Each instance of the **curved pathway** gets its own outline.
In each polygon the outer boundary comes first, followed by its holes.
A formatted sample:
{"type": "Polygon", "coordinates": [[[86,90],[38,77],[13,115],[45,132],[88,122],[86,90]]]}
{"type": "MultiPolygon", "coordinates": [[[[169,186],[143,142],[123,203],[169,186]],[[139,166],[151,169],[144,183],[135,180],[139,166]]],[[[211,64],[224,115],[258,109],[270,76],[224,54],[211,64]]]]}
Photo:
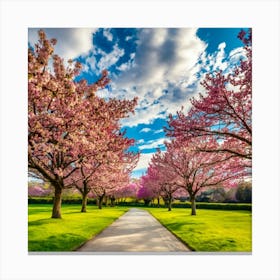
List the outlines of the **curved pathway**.
{"type": "Polygon", "coordinates": [[[112,224],[95,237],[87,242],[76,251],[81,252],[185,252],[191,250],[187,247],[165,228],[153,217],[147,211],[135,208],[131,209],[118,219],[112,224]]]}

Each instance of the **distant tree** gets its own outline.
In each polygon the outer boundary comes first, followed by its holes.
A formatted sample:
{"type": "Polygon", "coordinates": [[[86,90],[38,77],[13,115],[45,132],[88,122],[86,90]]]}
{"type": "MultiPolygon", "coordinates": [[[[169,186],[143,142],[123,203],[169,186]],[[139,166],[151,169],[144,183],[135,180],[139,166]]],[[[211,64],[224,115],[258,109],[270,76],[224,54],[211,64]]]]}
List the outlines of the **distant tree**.
{"type": "MultiPolygon", "coordinates": [[[[146,175],[143,175],[141,178],[141,186],[143,187],[143,191],[144,193],[148,193],[148,198],[152,200],[155,199],[157,200],[157,204],[158,208],[160,205],[161,187],[159,183],[159,179],[158,172],[157,168],[156,168],[150,163],[147,169],[146,175]]],[[[145,195],[141,194],[142,197],[145,195]]]]}
{"type": "Polygon", "coordinates": [[[137,193],[137,199],[143,199],[146,206],[150,204],[149,203],[153,200],[153,195],[152,190],[144,186],[140,186],[140,187],[137,193]]]}
{"type": "MultiPolygon", "coordinates": [[[[91,183],[92,191],[97,198],[98,202],[99,209],[101,209],[103,201],[106,196],[113,197],[115,198],[120,190],[124,191],[124,189],[128,190],[130,188],[129,184],[131,171],[135,168],[139,159],[139,153],[126,152],[120,155],[120,157],[115,158],[113,163],[106,165],[101,166],[98,170],[94,175],[94,178],[91,183]]],[[[111,156],[111,161],[113,158],[111,156]]]]}
{"type": "MultiPolygon", "coordinates": [[[[243,164],[238,158],[233,158],[229,160],[226,155],[217,153],[210,153],[198,152],[196,148],[200,143],[201,139],[195,138],[188,141],[182,141],[179,139],[174,140],[170,143],[166,143],[167,150],[164,155],[159,157],[158,162],[162,159],[165,165],[176,174],[177,177],[174,177],[176,185],[184,189],[189,195],[191,203],[191,215],[196,215],[196,197],[202,190],[214,187],[222,183],[227,186],[230,187],[236,186],[240,179],[247,174],[243,164]]],[[[210,148],[218,143],[214,141],[206,143],[210,148]]],[[[159,151],[160,155],[164,153],[159,151]]]]}
{"type": "Polygon", "coordinates": [[[208,201],[213,202],[224,202],[226,195],[226,191],[224,187],[215,187],[212,191],[212,193],[210,195],[210,200],[208,201]]]}
{"type": "Polygon", "coordinates": [[[151,164],[156,171],[157,173],[157,178],[160,189],[160,194],[163,199],[164,199],[165,203],[168,208],[168,211],[171,211],[172,207],[172,203],[174,199],[175,193],[180,189],[180,185],[178,183],[178,175],[175,171],[170,165],[169,158],[169,154],[167,153],[162,153],[159,149],[153,156],[151,160],[151,164]]]}
{"type": "Polygon", "coordinates": [[[40,186],[39,184],[35,185],[34,184],[28,187],[28,196],[35,197],[40,197],[49,196],[51,194],[51,190],[49,189],[43,188],[45,187],[41,184],[40,186]]]}
{"type": "Polygon", "coordinates": [[[238,186],[236,193],[236,198],[238,202],[249,203],[253,202],[252,201],[252,189],[251,182],[244,182],[238,186]]]}
{"type": "Polygon", "coordinates": [[[137,196],[139,189],[141,187],[138,180],[129,181],[129,178],[126,180],[130,182],[125,182],[116,189],[115,189],[113,193],[115,198],[124,202],[127,198],[137,199],[139,197],[137,196]]]}

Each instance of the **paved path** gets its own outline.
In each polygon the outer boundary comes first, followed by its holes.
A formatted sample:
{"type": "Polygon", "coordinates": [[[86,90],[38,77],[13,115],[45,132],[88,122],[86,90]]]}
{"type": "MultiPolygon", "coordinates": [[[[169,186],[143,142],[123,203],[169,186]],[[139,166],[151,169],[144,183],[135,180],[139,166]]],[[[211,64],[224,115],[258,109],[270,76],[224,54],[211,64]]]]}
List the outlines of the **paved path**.
{"type": "Polygon", "coordinates": [[[76,251],[91,252],[185,252],[190,250],[146,211],[138,209],[131,209],[118,219],[111,225],[94,238],[90,240],[76,251]]]}

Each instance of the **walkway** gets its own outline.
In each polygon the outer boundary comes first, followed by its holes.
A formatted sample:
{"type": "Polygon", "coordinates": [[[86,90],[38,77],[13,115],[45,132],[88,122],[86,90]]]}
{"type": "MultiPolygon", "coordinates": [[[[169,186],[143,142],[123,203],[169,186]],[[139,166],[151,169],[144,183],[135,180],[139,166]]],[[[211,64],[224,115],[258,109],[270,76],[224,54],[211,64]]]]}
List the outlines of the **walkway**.
{"type": "Polygon", "coordinates": [[[146,211],[138,209],[131,209],[122,216],[111,225],[94,238],[90,240],[77,250],[81,252],[185,252],[190,250],[146,211]]]}

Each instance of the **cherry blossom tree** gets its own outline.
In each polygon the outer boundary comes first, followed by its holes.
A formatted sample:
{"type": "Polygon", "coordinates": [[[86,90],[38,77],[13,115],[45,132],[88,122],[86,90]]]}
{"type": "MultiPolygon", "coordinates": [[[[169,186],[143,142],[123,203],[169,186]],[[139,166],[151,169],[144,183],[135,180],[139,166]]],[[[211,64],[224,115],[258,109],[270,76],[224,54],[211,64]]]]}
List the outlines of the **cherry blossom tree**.
{"type": "Polygon", "coordinates": [[[176,117],[170,116],[169,125],[167,129],[167,135],[186,140],[208,136],[218,140],[220,144],[213,148],[202,146],[197,147],[198,150],[210,153],[224,153],[231,157],[238,157],[242,159],[247,167],[251,169],[252,149],[252,62],[251,29],[247,35],[245,31],[241,31],[238,36],[244,42],[244,52],[246,56],[230,73],[226,74],[220,72],[207,74],[202,84],[205,89],[206,94],[200,94],[198,99],[191,99],[192,106],[189,112],[185,115],[182,110],[178,112],[176,117]]]}
{"type": "Polygon", "coordinates": [[[122,189],[129,184],[130,174],[134,167],[136,166],[139,159],[139,153],[126,152],[122,154],[120,158],[116,159],[113,164],[102,165],[94,175],[94,179],[91,183],[92,191],[97,198],[98,202],[99,209],[103,208],[102,207],[103,199],[107,196],[115,199],[117,193],[122,189]]]}
{"type": "Polygon", "coordinates": [[[172,200],[180,190],[180,188],[186,192],[190,198],[191,204],[191,215],[196,215],[196,197],[202,190],[214,187],[222,183],[228,188],[236,186],[246,176],[248,172],[244,166],[242,159],[235,157],[229,159],[227,155],[222,153],[208,153],[197,151],[196,146],[203,144],[200,142],[207,143],[208,148],[213,149],[218,143],[212,140],[194,138],[188,141],[183,141],[182,138],[172,140],[171,143],[165,143],[167,150],[163,152],[159,150],[153,157],[150,164],[147,175],[143,176],[142,180],[145,186],[153,187],[157,185],[163,198],[167,199],[169,211],[171,208],[171,204],[172,200]]]}
{"type": "MultiPolygon", "coordinates": [[[[191,203],[191,215],[196,215],[196,205],[195,203],[196,195],[204,189],[216,186],[222,183],[226,186],[233,187],[237,185],[239,181],[243,179],[247,175],[247,171],[241,159],[235,157],[228,159],[227,155],[218,153],[210,153],[200,152],[196,150],[197,145],[201,145],[201,138],[199,142],[197,138],[193,138],[192,140],[186,141],[173,140],[171,143],[166,143],[167,150],[163,159],[164,163],[169,166],[178,177],[176,182],[178,186],[182,187],[189,195],[191,203]]],[[[209,149],[214,149],[217,144],[213,141],[208,143],[209,149]]]]}
{"type": "Polygon", "coordinates": [[[148,185],[140,185],[140,187],[137,192],[137,199],[143,199],[146,206],[147,205],[154,199],[154,193],[152,189],[148,187],[146,186],[148,185]]]}
{"type": "Polygon", "coordinates": [[[156,168],[150,163],[147,169],[147,170],[146,174],[141,177],[141,185],[143,189],[139,195],[137,196],[144,198],[142,197],[147,197],[157,199],[157,205],[159,208],[160,204],[161,188],[159,182],[158,172],[156,168]]]}
{"type": "Polygon", "coordinates": [[[51,190],[47,188],[45,188],[41,185],[35,184],[28,187],[28,196],[35,197],[40,197],[47,196],[51,194],[51,190]]]}
{"type": "Polygon", "coordinates": [[[130,197],[131,198],[136,198],[136,194],[139,187],[139,183],[138,180],[132,179],[131,178],[131,173],[132,171],[136,166],[139,160],[140,153],[128,152],[124,152],[123,155],[122,160],[118,163],[122,166],[121,167],[117,168],[113,178],[112,183],[114,186],[114,188],[110,190],[107,194],[111,201],[111,206],[114,206],[116,198],[117,199],[126,198],[130,197]]]}
{"type": "Polygon", "coordinates": [[[108,167],[103,168],[103,165],[98,171],[95,177],[95,179],[92,183],[92,191],[97,199],[99,209],[103,209],[102,208],[103,201],[106,195],[110,195],[116,187],[116,170],[108,168],[108,167]]]}
{"type": "Polygon", "coordinates": [[[177,192],[180,187],[178,183],[178,176],[174,169],[170,167],[170,165],[168,161],[169,154],[158,150],[153,156],[151,160],[151,164],[156,171],[157,181],[159,185],[160,189],[160,194],[166,203],[168,208],[168,211],[171,211],[172,203],[174,194],[177,192]]]}
{"type": "Polygon", "coordinates": [[[48,40],[44,32],[39,30],[39,40],[34,49],[29,48],[28,53],[28,160],[29,174],[42,179],[51,183],[55,191],[52,218],[61,218],[61,208],[62,190],[72,186],[73,182],[69,179],[79,171],[82,165],[89,160],[106,161],[106,151],[114,151],[116,140],[120,135],[118,122],[122,118],[127,117],[129,112],[133,112],[137,102],[136,98],[130,101],[113,99],[106,101],[95,94],[97,90],[105,87],[109,82],[107,71],[103,71],[99,80],[92,84],[88,84],[85,80],[76,81],[81,69],[81,63],[69,61],[66,67],[63,59],[54,54],[55,39],[48,40]],[[53,61],[53,67],[49,69],[50,61],[53,61]]]}
{"type": "Polygon", "coordinates": [[[98,155],[91,154],[86,156],[78,171],[69,179],[72,180],[72,185],[78,189],[82,196],[82,207],[81,212],[86,212],[87,199],[90,192],[92,189],[94,192],[96,197],[102,202],[105,195],[112,194],[112,189],[116,188],[116,182],[114,185],[114,180],[119,183],[125,184],[121,175],[131,171],[131,168],[134,168],[137,163],[139,158],[139,154],[125,152],[134,141],[133,139],[129,139],[124,137],[123,133],[119,133],[117,137],[113,140],[114,145],[110,145],[110,149],[104,151],[101,153],[100,149],[98,155]],[[105,186],[109,184],[111,187],[105,186]]]}
{"type": "Polygon", "coordinates": [[[138,180],[137,181],[135,180],[131,181],[129,177],[128,180],[125,184],[120,185],[120,187],[116,188],[113,193],[114,198],[119,199],[117,200],[125,201],[127,197],[128,198],[132,198],[134,199],[138,198],[137,196],[138,192],[141,187],[138,180]]]}
{"type": "Polygon", "coordinates": [[[91,190],[91,186],[90,184],[94,174],[101,164],[100,162],[96,162],[95,164],[93,163],[90,165],[86,165],[82,164],[80,168],[69,178],[72,182],[70,185],[74,186],[79,192],[82,196],[82,205],[81,212],[86,212],[86,208],[87,204],[88,196],[91,190]]]}

